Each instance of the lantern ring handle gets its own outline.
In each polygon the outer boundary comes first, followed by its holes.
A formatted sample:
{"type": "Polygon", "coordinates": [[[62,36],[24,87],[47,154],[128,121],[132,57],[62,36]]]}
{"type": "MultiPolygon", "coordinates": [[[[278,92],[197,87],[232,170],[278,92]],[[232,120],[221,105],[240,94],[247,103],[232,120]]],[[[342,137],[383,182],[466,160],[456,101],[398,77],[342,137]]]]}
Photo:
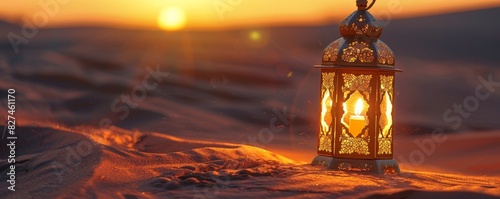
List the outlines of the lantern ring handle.
{"type": "Polygon", "coordinates": [[[371,7],[375,4],[376,0],[373,0],[371,3],[365,10],[369,10],[371,8],[373,8],[371,7]]]}

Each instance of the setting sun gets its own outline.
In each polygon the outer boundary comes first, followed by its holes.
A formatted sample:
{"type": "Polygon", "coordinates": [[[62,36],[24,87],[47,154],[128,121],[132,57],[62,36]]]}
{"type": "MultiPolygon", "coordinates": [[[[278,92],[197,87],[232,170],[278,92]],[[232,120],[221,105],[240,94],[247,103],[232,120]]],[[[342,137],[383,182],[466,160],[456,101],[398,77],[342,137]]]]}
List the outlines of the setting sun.
{"type": "Polygon", "coordinates": [[[183,28],[185,25],[186,21],[185,14],[183,10],[177,7],[168,7],[162,11],[158,17],[158,24],[159,28],[169,31],[179,30],[183,28]]]}

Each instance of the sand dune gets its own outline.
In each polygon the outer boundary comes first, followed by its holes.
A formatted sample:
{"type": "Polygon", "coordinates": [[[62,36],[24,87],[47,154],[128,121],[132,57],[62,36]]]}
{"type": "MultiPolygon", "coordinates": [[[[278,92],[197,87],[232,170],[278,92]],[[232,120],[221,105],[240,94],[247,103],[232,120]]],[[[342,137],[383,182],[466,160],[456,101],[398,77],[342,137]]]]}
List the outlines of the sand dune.
{"type": "MultiPolygon", "coordinates": [[[[28,144],[18,150],[18,184],[16,193],[0,190],[2,198],[168,198],[234,198],[242,195],[247,198],[268,197],[351,197],[382,198],[386,197],[403,198],[438,197],[471,198],[489,198],[500,197],[498,178],[482,176],[468,176],[423,172],[405,171],[399,175],[378,175],[362,173],[349,173],[327,170],[322,167],[315,167],[300,163],[260,148],[249,146],[182,139],[161,134],[134,132],[114,127],[104,132],[89,127],[73,129],[58,127],[51,128],[25,127],[20,129],[20,143],[44,144],[37,150],[31,150],[28,144]]],[[[7,160],[1,160],[0,169],[2,173],[7,172],[7,160]]]]}

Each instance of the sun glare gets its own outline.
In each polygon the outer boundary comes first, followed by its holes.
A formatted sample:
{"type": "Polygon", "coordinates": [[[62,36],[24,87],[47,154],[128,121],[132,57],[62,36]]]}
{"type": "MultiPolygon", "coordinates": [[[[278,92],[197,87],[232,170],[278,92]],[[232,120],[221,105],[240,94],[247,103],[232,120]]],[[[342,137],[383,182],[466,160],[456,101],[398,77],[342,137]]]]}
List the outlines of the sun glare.
{"type": "Polygon", "coordinates": [[[259,31],[253,30],[255,31],[251,31],[249,35],[250,39],[254,41],[258,41],[261,37],[261,35],[259,31]]]}
{"type": "Polygon", "coordinates": [[[173,31],[182,29],[185,25],[186,21],[185,14],[183,10],[177,7],[168,7],[163,10],[158,17],[158,24],[159,28],[169,31],[173,31]]]}

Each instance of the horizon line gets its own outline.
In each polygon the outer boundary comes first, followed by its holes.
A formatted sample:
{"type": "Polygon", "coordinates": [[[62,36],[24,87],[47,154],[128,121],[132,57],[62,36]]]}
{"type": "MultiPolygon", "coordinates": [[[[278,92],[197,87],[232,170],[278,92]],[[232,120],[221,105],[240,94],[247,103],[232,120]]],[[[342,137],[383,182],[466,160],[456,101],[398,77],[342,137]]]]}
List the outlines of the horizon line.
{"type": "MultiPolygon", "coordinates": [[[[160,28],[146,25],[141,26],[139,25],[125,25],[105,23],[97,23],[81,22],[76,25],[73,23],[64,23],[57,25],[43,27],[37,28],[44,30],[71,29],[77,29],[81,28],[88,29],[114,29],[119,30],[142,31],[175,32],[215,32],[234,31],[252,29],[275,28],[307,27],[318,27],[331,25],[334,26],[338,25],[343,19],[339,19],[334,17],[330,17],[327,19],[321,20],[317,20],[314,22],[294,22],[290,21],[286,22],[270,22],[262,25],[248,24],[239,24],[229,25],[225,27],[187,27],[180,30],[170,31],[166,31],[160,28]]],[[[437,13],[437,12],[424,15],[402,16],[393,18],[392,20],[405,20],[450,15],[462,13],[471,13],[481,11],[500,9],[500,5],[496,7],[483,7],[467,10],[457,10],[445,13],[437,13]]],[[[8,19],[0,15],[0,22],[6,23],[15,26],[21,27],[24,23],[19,23],[23,20],[16,20],[17,22],[8,19]]],[[[378,19],[377,16],[374,17],[378,19]]]]}

